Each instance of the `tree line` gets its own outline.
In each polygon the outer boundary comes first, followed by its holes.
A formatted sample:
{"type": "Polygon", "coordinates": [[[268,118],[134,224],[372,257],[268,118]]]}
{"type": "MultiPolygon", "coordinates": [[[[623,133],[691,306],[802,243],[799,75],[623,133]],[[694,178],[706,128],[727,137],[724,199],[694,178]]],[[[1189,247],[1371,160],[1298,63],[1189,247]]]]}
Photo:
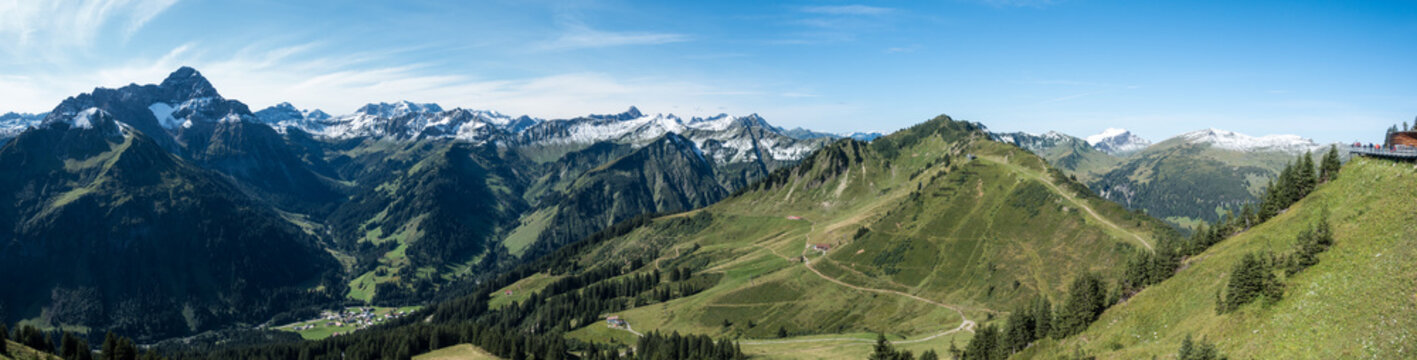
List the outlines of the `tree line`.
{"type": "Polygon", "coordinates": [[[0,323],[0,354],[14,358],[17,350],[9,348],[8,340],[12,340],[32,350],[53,355],[65,360],[160,360],[164,358],[152,351],[140,351],[130,338],[118,336],[109,331],[97,357],[85,338],[70,331],[57,332],[54,336],[30,325],[20,325],[11,333],[5,324],[0,323]]]}
{"type": "Polygon", "coordinates": [[[1282,269],[1286,277],[1291,277],[1309,267],[1318,263],[1317,255],[1331,247],[1334,241],[1328,219],[1327,211],[1323,211],[1317,225],[1301,231],[1298,235],[1293,249],[1287,254],[1279,256],[1265,252],[1254,252],[1246,254],[1242,260],[1233,267],[1223,294],[1217,294],[1217,314],[1223,314],[1233,311],[1262,297],[1272,302],[1282,299],[1285,285],[1275,273],[1282,269]]]}
{"type": "Polygon", "coordinates": [[[966,360],[987,360],[1006,359],[1013,354],[1025,349],[1034,342],[1049,337],[1060,339],[1082,332],[1101,315],[1113,297],[1108,291],[1105,282],[1100,275],[1088,272],[1076,278],[1071,285],[1065,302],[1055,309],[1047,299],[1040,296],[1026,305],[1022,305],[1010,313],[1004,326],[1000,328],[992,324],[980,328],[964,349],[951,348],[950,352],[954,358],[966,360]]]}

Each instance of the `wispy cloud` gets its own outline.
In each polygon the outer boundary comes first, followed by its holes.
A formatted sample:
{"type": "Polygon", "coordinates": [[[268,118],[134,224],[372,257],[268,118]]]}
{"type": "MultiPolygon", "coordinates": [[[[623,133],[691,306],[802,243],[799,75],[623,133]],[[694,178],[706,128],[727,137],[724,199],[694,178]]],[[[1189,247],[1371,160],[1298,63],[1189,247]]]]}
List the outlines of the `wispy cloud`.
{"type": "Polygon", "coordinates": [[[574,25],[568,27],[556,38],[535,46],[536,50],[553,51],[640,45],[656,45],[689,41],[690,37],[684,34],[655,32],[618,32],[598,30],[584,25],[574,25]]]}
{"type": "Polygon", "coordinates": [[[898,18],[896,9],[883,7],[856,4],[852,5],[816,6],[793,7],[782,22],[799,26],[800,31],[790,32],[787,37],[770,41],[773,43],[786,44],[817,44],[855,41],[861,34],[878,31],[889,27],[892,22],[898,18]]]}
{"type": "Polygon", "coordinates": [[[468,107],[550,118],[562,118],[594,113],[616,112],[634,104],[648,111],[675,111],[687,116],[704,116],[724,112],[760,112],[762,107],[746,105],[772,90],[754,88],[752,84],[728,81],[715,85],[713,80],[640,76],[625,77],[603,72],[576,72],[513,78],[481,78],[472,74],[443,71],[422,63],[398,63],[386,66],[389,55],[381,52],[332,54],[319,44],[309,43],[279,47],[242,49],[235,52],[206,51],[200,43],[177,46],[166,53],[113,66],[52,75],[18,76],[0,75],[0,111],[45,112],[64,98],[98,87],[118,87],[131,83],[156,83],[180,66],[194,66],[210,80],[224,96],[246,102],[254,110],[285,101],[306,108],[319,108],[332,113],[347,113],[368,102],[404,100],[441,103],[447,107],[468,107]]]}
{"type": "Polygon", "coordinates": [[[881,15],[890,13],[894,10],[890,8],[862,5],[856,5],[822,6],[809,6],[801,8],[802,12],[818,14],[841,15],[881,15]]]}
{"type": "Polygon", "coordinates": [[[1032,7],[1039,8],[1054,5],[1063,2],[1063,0],[969,0],[969,1],[981,3],[992,6],[999,7],[1032,7]]]}
{"type": "Polygon", "coordinates": [[[786,92],[781,94],[782,97],[791,98],[813,98],[821,96],[810,93],[796,92],[786,92]]]}
{"type": "Polygon", "coordinates": [[[43,1],[9,0],[0,2],[0,50],[11,56],[48,57],[60,57],[66,52],[83,49],[93,45],[99,37],[112,33],[120,35],[117,40],[126,41],[152,19],[176,3],[178,0],[65,0],[43,1]]]}
{"type": "Polygon", "coordinates": [[[894,47],[890,47],[885,50],[886,53],[894,54],[905,53],[912,53],[920,49],[920,46],[916,45],[910,45],[912,46],[894,47]]]}

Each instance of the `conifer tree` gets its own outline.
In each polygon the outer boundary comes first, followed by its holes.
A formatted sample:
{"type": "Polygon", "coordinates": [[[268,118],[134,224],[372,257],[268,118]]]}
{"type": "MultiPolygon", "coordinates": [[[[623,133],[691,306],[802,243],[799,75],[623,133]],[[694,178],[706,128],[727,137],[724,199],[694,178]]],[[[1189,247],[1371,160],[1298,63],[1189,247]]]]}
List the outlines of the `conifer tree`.
{"type": "Polygon", "coordinates": [[[1330,148],[1321,161],[1321,169],[1320,182],[1326,182],[1331,181],[1336,179],[1341,166],[1336,145],[1335,145],[1330,148]]]}
{"type": "Polygon", "coordinates": [[[66,360],[76,360],[78,356],[79,351],[77,339],[71,332],[64,331],[61,338],[60,352],[60,356],[66,360]]]}
{"type": "Polygon", "coordinates": [[[1283,294],[1283,285],[1273,273],[1273,265],[1269,262],[1268,257],[1257,253],[1247,253],[1233,269],[1226,287],[1226,291],[1221,306],[1217,309],[1219,313],[1227,313],[1262,296],[1266,296],[1271,300],[1278,300],[1283,294]]]}
{"type": "Polygon", "coordinates": [[[118,344],[117,335],[110,331],[105,336],[105,340],[102,345],[101,356],[101,360],[116,360],[117,346],[118,344]]]}
{"type": "Polygon", "coordinates": [[[8,337],[9,339],[8,329],[4,323],[0,323],[0,354],[8,354],[8,337]]]}
{"type": "Polygon", "coordinates": [[[1097,318],[1106,307],[1107,291],[1100,276],[1093,273],[1086,273],[1074,280],[1068,298],[1056,315],[1053,332],[1054,338],[1061,339],[1082,332],[1097,318]]]}
{"type": "Polygon", "coordinates": [[[878,334],[878,338],[872,354],[870,355],[868,359],[873,360],[894,360],[896,355],[892,346],[886,339],[883,334],[878,334]]]}
{"type": "Polygon", "coordinates": [[[1317,176],[1315,172],[1315,167],[1311,152],[1307,152],[1297,161],[1296,182],[1297,195],[1294,199],[1294,203],[1311,193],[1314,189],[1317,183],[1317,176]]]}
{"type": "Polygon", "coordinates": [[[919,359],[920,360],[939,360],[939,355],[932,349],[923,352],[919,359]]]}
{"type": "Polygon", "coordinates": [[[1000,359],[1000,356],[1002,347],[999,343],[999,330],[992,324],[979,329],[964,350],[961,358],[965,360],[989,360],[1000,359]]]}
{"type": "Polygon", "coordinates": [[[1051,303],[1044,297],[1041,296],[1035,300],[1033,307],[1033,311],[1035,318],[1035,329],[1034,339],[1041,339],[1047,336],[1052,329],[1053,315],[1053,311],[1051,303]]]}
{"type": "Polygon", "coordinates": [[[1220,355],[1214,344],[1208,342],[1203,340],[1198,342],[1193,340],[1192,336],[1188,334],[1182,343],[1177,355],[1177,360],[1222,360],[1226,358],[1220,355]]]}

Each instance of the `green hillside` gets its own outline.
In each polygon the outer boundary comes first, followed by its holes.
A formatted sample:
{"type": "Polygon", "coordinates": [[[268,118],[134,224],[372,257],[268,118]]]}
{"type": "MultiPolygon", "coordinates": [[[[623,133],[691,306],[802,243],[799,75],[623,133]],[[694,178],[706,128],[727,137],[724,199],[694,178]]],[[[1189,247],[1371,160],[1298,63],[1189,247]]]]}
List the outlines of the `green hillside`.
{"type": "Polygon", "coordinates": [[[1318,359],[1341,358],[1410,358],[1417,347],[1417,286],[1417,251],[1412,242],[1417,236],[1417,208],[1410,203],[1417,195],[1417,169],[1410,164],[1359,158],[1346,165],[1336,181],[1325,184],[1286,212],[1258,226],[1223,241],[1191,260],[1175,277],[1145,289],[1127,301],[1111,308],[1085,332],[1058,342],[1047,340],[1021,354],[1020,358],[1052,359],[1079,349],[1103,359],[1172,358],[1186,335],[1212,340],[1223,354],[1236,359],[1259,358],[1318,359]],[[1326,210],[1333,230],[1334,246],[1318,255],[1318,263],[1292,276],[1279,275],[1285,290],[1279,301],[1258,301],[1217,316],[1216,299],[1235,266],[1246,254],[1261,252],[1285,254],[1295,247],[1298,233],[1313,226],[1326,210]]]}
{"type": "Polygon", "coordinates": [[[60,359],[60,357],[47,353],[35,350],[13,341],[3,340],[8,342],[5,353],[0,353],[0,360],[43,360],[60,359]]]}
{"type": "Polygon", "coordinates": [[[1150,247],[1157,237],[1175,235],[1161,222],[1129,211],[1093,195],[1036,156],[1011,145],[989,141],[978,125],[942,117],[869,143],[844,139],[722,202],[700,210],[656,219],[626,234],[587,246],[573,256],[574,268],[593,268],[608,264],[630,264],[633,274],[661,273],[668,277],[666,296],[636,300],[630,308],[612,313],[629,322],[633,332],[593,322],[567,334],[573,338],[608,344],[633,341],[635,332],[672,331],[738,339],[749,354],[811,357],[864,355],[877,332],[884,333],[907,349],[944,351],[953,340],[963,344],[974,326],[1041,295],[1060,299],[1069,279],[1087,270],[1116,278],[1127,253],[1150,247]],[[831,248],[823,252],[810,247],[821,244],[831,248]],[[851,350],[819,352],[824,347],[851,350]]]}

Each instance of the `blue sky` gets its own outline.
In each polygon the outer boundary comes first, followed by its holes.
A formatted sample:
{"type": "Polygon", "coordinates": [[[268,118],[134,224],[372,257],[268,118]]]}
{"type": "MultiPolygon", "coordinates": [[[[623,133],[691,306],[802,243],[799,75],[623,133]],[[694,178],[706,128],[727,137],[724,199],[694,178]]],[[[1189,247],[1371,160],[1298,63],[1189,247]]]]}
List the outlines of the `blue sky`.
{"type": "Polygon", "coordinates": [[[342,1],[64,0],[48,1],[0,0],[0,111],[46,112],[65,97],[98,87],[157,82],[180,65],[192,65],[207,75],[225,96],[242,100],[257,109],[283,101],[338,114],[368,102],[410,100],[552,118],[621,111],[634,104],[644,111],[696,115],[759,113],[775,124],[831,131],[891,131],[943,114],[984,123],[995,130],[1060,131],[1083,137],[1109,127],[1124,127],[1155,141],[1190,130],[1214,127],[1258,135],[1290,132],[1322,141],[1375,141],[1386,126],[1415,119],[1417,106],[1417,3],[1365,1],[1190,1],[984,0],[816,2],[709,1],[342,1]]]}

